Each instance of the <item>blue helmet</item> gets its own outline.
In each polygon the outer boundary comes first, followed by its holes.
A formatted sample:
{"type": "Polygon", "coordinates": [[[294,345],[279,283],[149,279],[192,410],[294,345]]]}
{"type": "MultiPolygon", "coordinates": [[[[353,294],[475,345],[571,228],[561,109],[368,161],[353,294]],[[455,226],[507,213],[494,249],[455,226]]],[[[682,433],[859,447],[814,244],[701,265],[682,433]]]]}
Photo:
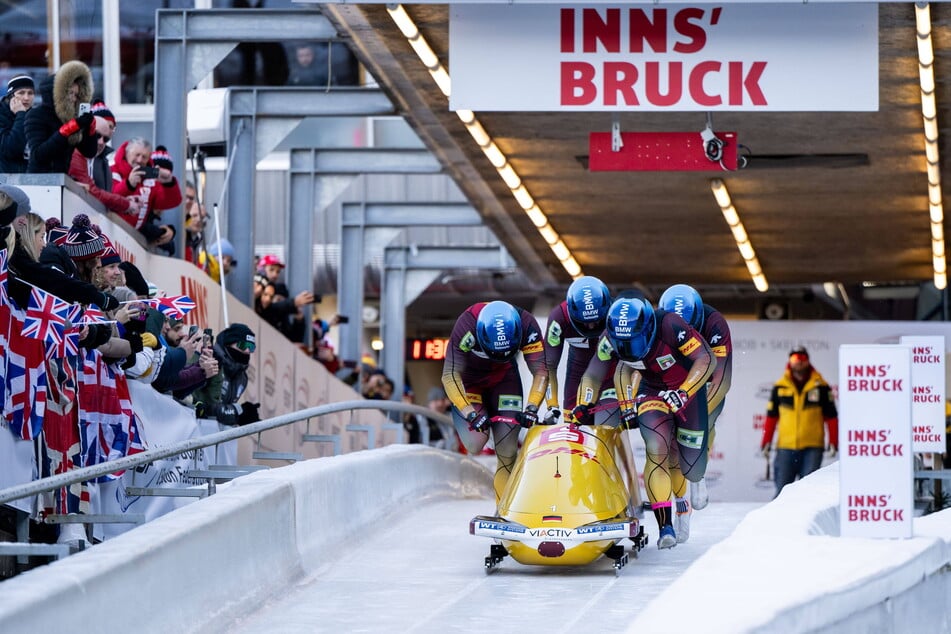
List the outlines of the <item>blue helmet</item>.
{"type": "Polygon", "coordinates": [[[505,362],[512,360],[520,349],[522,336],[521,316],[518,310],[508,302],[500,301],[492,301],[485,305],[481,310],[478,316],[476,326],[476,336],[478,343],[481,348],[492,361],[505,362]]]}
{"type": "Polygon", "coordinates": [[[573,282],[568,289],[566,299],[568,317],[575,330],[582,336],[588,338],[597,338],[604,329],[608,310],[611,304],[610,292],[605,284],[598,278],[591,276],[582,276],[573,282]]]}
{"type": "Polygon", "coordinates": [[[702,328],[705,316],[703,302],[698,292],[691,286],[684,284],[674,284],[664,291],[658,303],[658,307],[667,312],[674,312],[684,319],[690,326],[697,330],[702,328]]]}
{"type": "Polygon", "coordinates": [[[632,298],[620,298],[613,303],[608,312],[606,323],[607,337],[621,360],[628,361],[637,361],[644,358],[654,342],[657,333],[655,313],[650,303],[640,299],[632,298]]]}

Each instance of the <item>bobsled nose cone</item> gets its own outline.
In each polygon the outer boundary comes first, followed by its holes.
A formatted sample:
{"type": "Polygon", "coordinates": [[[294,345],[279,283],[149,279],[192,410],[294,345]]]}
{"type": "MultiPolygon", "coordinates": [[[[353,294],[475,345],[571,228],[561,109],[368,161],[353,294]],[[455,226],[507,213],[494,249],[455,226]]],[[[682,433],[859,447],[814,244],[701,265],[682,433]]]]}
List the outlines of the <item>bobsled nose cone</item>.
{"type": "Polygon", "coordinates": [[[555,542],[547,541],[539,544],[538,549],[539,554],[545,557],[559,557],[565,554],[565,546],[560,542],[555,542]]]}

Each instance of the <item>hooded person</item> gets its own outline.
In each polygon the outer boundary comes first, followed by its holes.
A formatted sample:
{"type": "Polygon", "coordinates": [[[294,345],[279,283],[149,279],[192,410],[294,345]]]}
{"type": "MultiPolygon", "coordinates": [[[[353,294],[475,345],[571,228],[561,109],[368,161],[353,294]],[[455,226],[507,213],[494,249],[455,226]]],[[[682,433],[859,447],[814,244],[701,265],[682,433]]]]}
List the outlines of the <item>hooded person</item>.
{"type": "Polygon", "coordinates": [[[227,239],[224,238],[208,247],[207,251],[201,253],[199,257],[200,267],[206,270],[211,278],[220,283],[223,275],[227,275],[237,264],[234,247],[227,239]]]}
{"type": "Polygon", "coordinates": [[[261,403],[237,402],[244,392],[248,383],[247,371],[252,355],[256,348],[256,340],[254,332],[245,324],[233,323],[217,335],[213,348],[213,354],[219,365],[219,373],[208,381],[206,385],[193,393],[192,398],[198,418],[216,418],[220,424],[232,426],[249,424],[261,420],[258,411],[261,403]]]}
{"type": "Polygon", "coordinates": [[[91,112],[91,102],[94,92],[94,85],[91,70],[83,62],[74,60],[65,63],[53,74],[44,79],[40,85],[41,104],[32,108],[27,114],[24,126],[30,153],[27,171],[31,173],[67,173],[74,150],[78,150],[87,158],[95,157],[97,150],[96,128],[97,122],[96,116],[91,112]]]}

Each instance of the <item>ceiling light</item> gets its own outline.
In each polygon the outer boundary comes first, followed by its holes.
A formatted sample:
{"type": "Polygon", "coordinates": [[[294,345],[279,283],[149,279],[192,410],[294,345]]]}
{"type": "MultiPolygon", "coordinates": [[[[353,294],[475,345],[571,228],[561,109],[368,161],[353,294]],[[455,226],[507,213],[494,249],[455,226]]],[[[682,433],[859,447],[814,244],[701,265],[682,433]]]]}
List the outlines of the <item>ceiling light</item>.
{"type": "Polygon", "coordinates": [[[939,166],[940,160],[938,137],[939,126],[936,117],[935,85],[934,78],[934,53],[931,35],[932,27],[930,12],[930,3],[918,1],[915,5],[920,90],[925,142],[925,151],[928,163],[928,194],[933,260],[933,279],[936,289],[943,290],[947,285],[946,262],[943,220],[943,199],[939,166]]]}
{"type": "Polygon", "coordinates": [[[732,233],[738,249],[746,265],[755,287],[761,292],[768,290],[768,284],[747,233],[732,202],[730,195],[723,180],[718,178],[710,181],[711,188],[717,203],[732,233]]]}
{"type": "MultiPolygon", "coordinates": [[[[509,188],[519,204],[530,218],[565,269],[574,278],[581,277],[581,268],[571,254],[532,197],[522,184],[520,178],[471,110],[458,110],[457,115],[487,158],[497,170],[500,176],[509,188]]],[[[451,93],[451,78],[409,15],[400,4],[386,4],[387,11],[445,96],[449,97],[451,93]]]]}

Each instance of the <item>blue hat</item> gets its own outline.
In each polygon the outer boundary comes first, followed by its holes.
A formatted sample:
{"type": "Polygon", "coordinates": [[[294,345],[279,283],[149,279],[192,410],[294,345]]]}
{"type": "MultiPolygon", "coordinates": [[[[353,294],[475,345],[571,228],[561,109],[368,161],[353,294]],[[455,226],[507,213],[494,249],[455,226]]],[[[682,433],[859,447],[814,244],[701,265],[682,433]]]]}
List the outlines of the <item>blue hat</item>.
{"type": "Polygon", "coordinates": [[[213,256],[220,260],[224,256],[229,256],[232,260],[232,264],[237,264],[235,257],[235,251],[233,245],[226,239],[222,238],[220,241],[215,243],[208,248],[208,252],[213,256]]]}

